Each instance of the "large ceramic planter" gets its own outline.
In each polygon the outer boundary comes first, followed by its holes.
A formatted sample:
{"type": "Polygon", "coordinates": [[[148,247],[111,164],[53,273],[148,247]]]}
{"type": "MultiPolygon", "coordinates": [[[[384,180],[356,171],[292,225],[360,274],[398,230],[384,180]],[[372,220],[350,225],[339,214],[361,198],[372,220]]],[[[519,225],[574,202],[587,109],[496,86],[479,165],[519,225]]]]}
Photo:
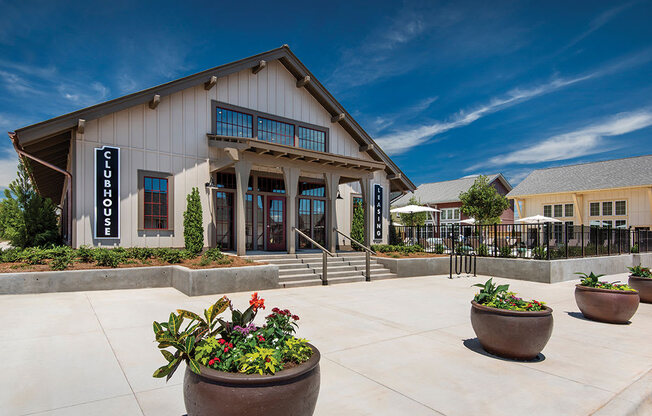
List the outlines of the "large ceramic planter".
{"type": "Polygon", "coordinates": [[[646,303],[652,303],[652,278],[647,278],[630,275],[629,277],[628,284],[631,287],[637,290],[639,294],[640,301],[646,303]]]}
{"type": "Polygon", "coordinates": [[[576,302],[580,310],[585,317],[592,320],[609,323],[622,324],[627,323],[635,313],[639,304],[639,294],[635,291],[624,291],[594,288],[585,286],[576,285],[575,294],[576,302]]]}
{"type": "Polygon", "coordinates": [[[312,357],[306,362],[298,366],[278,372],[274,375],[256,375],[223,372],[201,366],[201,375],[196,374],[187,368],[184,380],[184,400],[188,416],[311,416],[314,411],[320,388],[320,353],[314,346],[310,345],[313,350],[312,357]]]}
{"type": "Polygon", "coordinates": [[[481,345],[488,352],[495,355],[511,359],[528,360],[534,359],[544,348],[551,336],[553,327],[552,309],[548,307],[541,311],[514,311],[488,307],[472,301],[471,316],[471,323],[481,345]]]}

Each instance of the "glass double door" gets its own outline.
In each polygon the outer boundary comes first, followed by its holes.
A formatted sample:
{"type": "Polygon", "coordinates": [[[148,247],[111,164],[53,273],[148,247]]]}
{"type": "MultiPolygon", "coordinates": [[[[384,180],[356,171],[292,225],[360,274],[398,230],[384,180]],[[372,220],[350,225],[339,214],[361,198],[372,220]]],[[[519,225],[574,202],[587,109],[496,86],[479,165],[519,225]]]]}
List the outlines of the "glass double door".
{"type": "Polygon", "coordinates": [[[249,250],[264,250],[277,251],[286,249],[286,200],[285,196],[260,195],[246,194],[246,248],[249,250]]]}

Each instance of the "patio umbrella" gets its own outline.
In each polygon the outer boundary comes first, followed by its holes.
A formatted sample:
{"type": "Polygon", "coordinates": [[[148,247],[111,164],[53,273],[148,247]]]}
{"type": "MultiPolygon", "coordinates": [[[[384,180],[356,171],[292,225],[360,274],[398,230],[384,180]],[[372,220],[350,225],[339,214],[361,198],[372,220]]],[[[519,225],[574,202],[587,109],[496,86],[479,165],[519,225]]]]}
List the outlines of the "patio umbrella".
{"type": "Polygon", "coordinates": [[[536,216],[527,217],[516,220],[516,221],[528,224],[539,224],[557,222],[561,222],[560,220],[553,218],[540,215],[534,215],[536,216]]]}
{"type": "Polygon", "coordinates": [[[476,221],[474,218],[473,218],[469,218],[469,219],[462,220],[459,222],[463,224],[474,225],[476,221]]]}
{"type": "Polygon", "coordinates": [[[406,214],[410,214],[422,212],[429,212],[434,226],[435,222],[432,212],[441,212],[441,210],[436,209],[425,206],[411,205],[407,205],[407,206],[395,208],[390,210],[391,213],[395,213],[400,214],[404,213],[406,214]]]}

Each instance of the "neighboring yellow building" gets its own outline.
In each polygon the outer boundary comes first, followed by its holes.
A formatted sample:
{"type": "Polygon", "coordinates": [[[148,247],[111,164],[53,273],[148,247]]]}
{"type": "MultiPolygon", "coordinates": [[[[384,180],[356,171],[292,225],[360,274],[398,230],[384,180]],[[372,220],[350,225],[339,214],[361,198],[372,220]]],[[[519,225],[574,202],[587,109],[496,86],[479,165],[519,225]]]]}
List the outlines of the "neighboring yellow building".
{"type": "Polygon", "coordinates": [[[592,225],[649,230],[652,226],[652,155],[643,156],[535,170],[506,195],[513,200],[519,218],[536,215],[543,215],[556,218],[572,225],[592,225]]]}

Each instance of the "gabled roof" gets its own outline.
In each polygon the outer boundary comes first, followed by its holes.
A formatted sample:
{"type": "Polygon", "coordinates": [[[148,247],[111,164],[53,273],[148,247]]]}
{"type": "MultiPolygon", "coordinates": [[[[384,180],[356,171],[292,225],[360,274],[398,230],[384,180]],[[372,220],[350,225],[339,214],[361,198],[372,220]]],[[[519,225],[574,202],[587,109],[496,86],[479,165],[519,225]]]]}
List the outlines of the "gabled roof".
{"type": "Polygon", "coordinates": [[[534,170],[506,196],[515,197],[528,195],[586,191],[639,186],[652,186],[652,155],[618,159],[534,170]]]}
{"type": "Polygon", "coordinates": [[[88,121],[131,107],[150,102],[155,95],[164,96],[208,82],[213,77],[223,77],[247,69],[256,67],[261,61],[279,60],[292,75],[299,80],[310,77],[304,87],[333,117],[361,146],[366,146],[368,154],[375,160],[384,162],[387,166],[386,171],[390,176],[394,189],[411,190],[417,188],[332,95],[325,88],[293,53],[287,45],[237,61],[210,69],[154,87],[79,110],[16,130],[19,145],[24,147],[29,144],[74,128],[78,125],[80,119],[88,121]]]}
{"type": "MultiPolygon", "coordinates": [[[[419,185],[415,191],[406,194],[394,201],[392,205],[399,206],[408,205],[410,199],[415,196],[420,203],[425,204],[437,204],[454,202],[458,202],[460,193],[468,190],[479,176],[475,175],[458,179],[446,181],[430,183],[419,185]]],[[[486,175],[490,184],[498,180],[505,186],[507,190],[511,190],[512,188],[508,181],[504,178],[502,174],[498,173],[496,174],[486,175]]]]}

